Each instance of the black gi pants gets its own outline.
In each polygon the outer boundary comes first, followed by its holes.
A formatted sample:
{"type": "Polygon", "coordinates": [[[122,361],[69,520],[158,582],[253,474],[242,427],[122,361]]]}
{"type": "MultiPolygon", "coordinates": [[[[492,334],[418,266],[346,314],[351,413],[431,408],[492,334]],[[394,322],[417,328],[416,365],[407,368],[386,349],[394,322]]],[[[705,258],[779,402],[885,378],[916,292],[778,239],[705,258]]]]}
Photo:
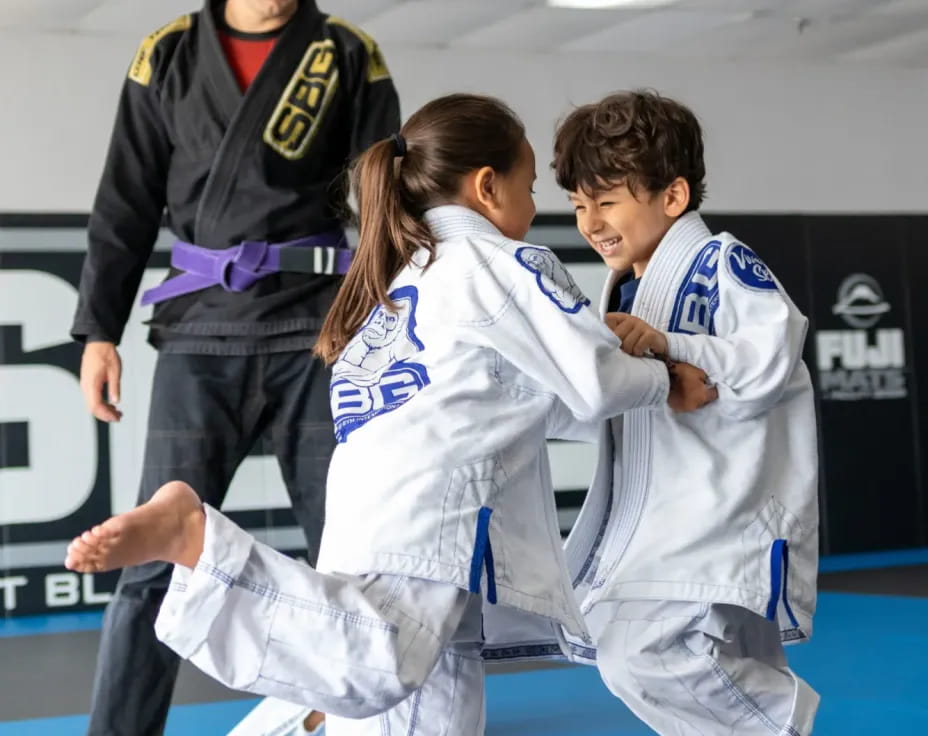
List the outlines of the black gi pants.
{"type": "MultiPolygon", "coordinates": [[[[262,434],[268,429],[296,517],[305,534],[310,562],[315,565],[323,525],[326,475],[335,444],[328,394],[330,371],[307,350],[250,356],[159,354],[154,378],[139,502],[147,501],[160,486],[171,480],[186,481],[208,504],[220,508],[236,469],[262,434]]],[[[153,626],[173,568],[163,562],[124,569],[105,614],[93,691],[89,732],[93,736],[151,736],[163,733],[179,664],[179,658],[156,639],[153,626]]]]}

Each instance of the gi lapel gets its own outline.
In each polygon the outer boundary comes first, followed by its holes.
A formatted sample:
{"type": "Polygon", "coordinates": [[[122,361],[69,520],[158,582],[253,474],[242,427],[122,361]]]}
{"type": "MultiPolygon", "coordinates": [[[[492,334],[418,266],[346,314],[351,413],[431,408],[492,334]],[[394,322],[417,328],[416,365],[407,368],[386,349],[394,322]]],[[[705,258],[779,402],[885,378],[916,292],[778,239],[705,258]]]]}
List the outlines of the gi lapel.
{"type": "Polygon", "coordinates": [[[698,250],[698,246],[712,235],[697,212],[690,212],[680,218],[666,234],[653,255],[642,277],[633,308],[633,314],[658,330],[667,330],[673,313],[675,298],[698,250]]]}
{"type": "MultiPolygon", "coordinates": [[[[650,488],[655,418],[662,413],[654,409],[638,409],[625,414],[620,418],[622,429],[621,473],[611,480],[620,487],[613,490],[613,508],[610,526],[611,532],[606,540],[599,569],[586,605],[590,607],[619,580],[613,573],[624,557],[647,503],[650,488]]],[[[642,276],[631,313],[659,330],[667,329],[677,287],[692,259],[691,251],[707,229],[697,213],[691,213],[681,218],[673,225],[659,245],[642,276]]],[[[622,274],[613,271],[608,280],[600,310],[607,308],[612,288],[622,274]]]]}
{"type": "Polygon", "coordinates": [[[601,293],[599,305],[599,316],[604,319],[607,312],[610,299],[613,290],[616,284],[625,272],[621,272],[610,269],[601,293]]]}
{"type": "Polygon", "coordinates": [[[219,40],[219,31],[214,14],[223,12],[225,0],[208,0],[201,12],[197,41],[200,57],[197,61],[201,64],[201,68],[195,71],[204,74],[209,89],[224,117],[227,125],[233,120],[240,106],[243,96],[219,40]]]}
{"type": "MultiPolygon", "coordinates": [[[[199,25],[199,45],[208,62],[204,67],[209,85],[222,109],[228,116],[228,124],[200,198],[195,223],[195,243],[210,246],[214,227],[222,216],[229,192],[234,184],[244,153],[254,149],[257,137],[264,135],[267,142],[269,128],[276,124],[284,127],[283,136],[279,136],[285,145],[293,140],[285,135],[301,122],[286,107],[288,94],[306,102],[315,101],[325,105],[337,87],[338,77],[333,55],[331,59],[326,57],[322,31],[326,16],[317,10],[314,0],[301,0],[298,10],[282,34],[248,90],[242,95],[219,41],[214,12],[222,12],[223,0],[208,0],[199,25]],[[302,82],[299,72],[304,65],[310,65],[312,73],[325,67],[332,70],[322,90],[302,82]]],[[[296,143],[309,145],[301,139],[296,143]]]]}

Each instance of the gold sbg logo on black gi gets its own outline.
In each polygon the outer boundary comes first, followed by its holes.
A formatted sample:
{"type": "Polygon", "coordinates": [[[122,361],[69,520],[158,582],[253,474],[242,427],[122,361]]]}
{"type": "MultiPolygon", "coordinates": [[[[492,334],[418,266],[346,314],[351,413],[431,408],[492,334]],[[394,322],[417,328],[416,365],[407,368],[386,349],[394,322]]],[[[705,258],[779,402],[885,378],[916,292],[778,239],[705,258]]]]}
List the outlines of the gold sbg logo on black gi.
{"type": "Polygon", "coordinates": [[[306,153],[338,86],[338,66],[336,62],[336,49],[333,40],[312,42],[308,48],[301,62],[286,88],[263,134],[263,141],[281,155],[290,160],[301,159],[306,153]]]}

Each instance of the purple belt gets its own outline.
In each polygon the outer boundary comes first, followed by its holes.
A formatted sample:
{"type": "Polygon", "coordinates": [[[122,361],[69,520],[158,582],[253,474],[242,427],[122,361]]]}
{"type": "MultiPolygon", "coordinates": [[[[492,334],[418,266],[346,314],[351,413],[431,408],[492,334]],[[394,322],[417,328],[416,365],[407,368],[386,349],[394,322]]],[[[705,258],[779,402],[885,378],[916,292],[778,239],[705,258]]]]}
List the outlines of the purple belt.
{"type": "Polygon", "coordinates": [[[348,247],[344,232],[338,229],[315,235],[276,244],[258,241],[245,241],[235,246],[220,250],[206,248],[176,240],[172,247],[171,266],[184,272],[143,293],[141,304],[145,306],[218,285],[227,291],[236,292],[244,291],[265,276],[282,271],[328,275],[346,274],[354,254],[348,247]]]}

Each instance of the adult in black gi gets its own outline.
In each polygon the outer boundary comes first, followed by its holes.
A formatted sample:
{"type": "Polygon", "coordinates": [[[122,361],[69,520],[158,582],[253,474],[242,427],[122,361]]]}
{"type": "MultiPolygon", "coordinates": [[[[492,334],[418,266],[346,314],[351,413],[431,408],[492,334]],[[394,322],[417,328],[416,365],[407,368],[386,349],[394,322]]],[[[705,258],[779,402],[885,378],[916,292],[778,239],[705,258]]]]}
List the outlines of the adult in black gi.
{"type": "MultiPolygon", "coordinates": [[[[349,160],[373,142],[399,130],[398,98],[380,50],[370,37],[347,22],[322,14],[311,0],[210,0],[201,11],[183,16],[144,39],[132,63],[120,99],[108,155],[89,224],[89,245],[72,336],[85,343],[80,382],[91,411],[101,421],[116,421],[121,366],[117,348],[163,217],[175,237],[170,277],[144,297],[155,306],[148,340],[158,349],[139,502],[169,480],[183,480],[199,491],[206,502],[219,508],[236,469],[260,436],[269,433],[297,519],[305,533],[310,561],[315,562],[324,518],[324,486],[334,439],[328,399],[329,373],[309,352],[350,259],[341,229],[346,213],[344,170],[349,160]],[[243,19],[256,21],[258,29],[278,36],[252,83],[243,93],[219,39],[224,28],[242,29],[243,19]]],[[[89,734],[144,736],[163,732],[179,660],[154,637],[153,623],[170,577],[170,566],[158,563],[125,570],[105,616],[94,688],[89,734]]]]}

